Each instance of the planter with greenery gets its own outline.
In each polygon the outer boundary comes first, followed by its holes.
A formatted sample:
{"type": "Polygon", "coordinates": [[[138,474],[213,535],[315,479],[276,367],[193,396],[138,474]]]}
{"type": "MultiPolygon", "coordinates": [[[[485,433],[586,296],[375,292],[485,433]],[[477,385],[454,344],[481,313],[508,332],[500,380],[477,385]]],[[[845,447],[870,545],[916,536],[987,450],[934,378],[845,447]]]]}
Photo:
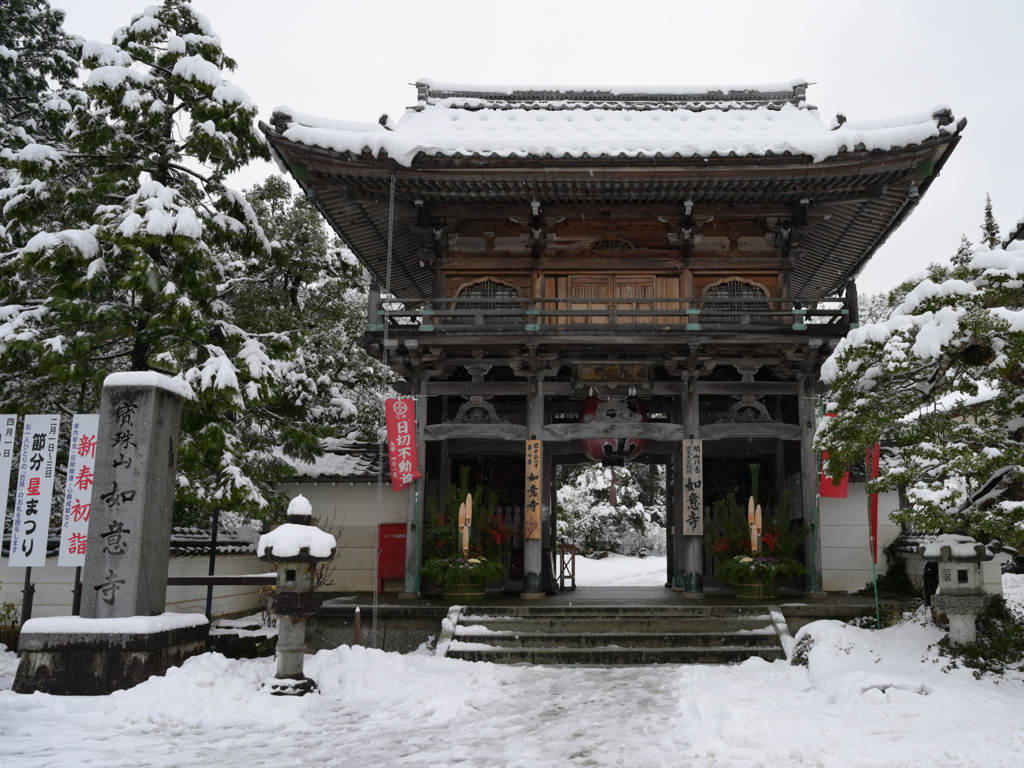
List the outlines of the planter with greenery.
{"type": "Polygon", "coordinates": [[[445,598],[457,602],[472,602],[483,600],[485,583],[504,579],[504,566],[502,561],[503,547],[510,536],[502,520],[495,512],[498,496],[478,485],[471,491],[469,479],[470,467],[463,467],[459,484],[450,488],[444,504],[444,515],[440,513],[433,499],[428,500],[428,526],[425,536],[426,557],[420,575],[441,587],[445,598]],[[473,512],[469,526],[468,547],[464,548],[459,526],[459,508],[472,491],[473,512]]]}
{"type": "MultiPolygon", "coordinates": [[[[806,568],[792,556],[803,543],[808,531],[790,519],[791,500],[787,489],[762,523],[757,550],[753,550],[747,509],[741,507],[732,492],[714,504],[714,523],[705,534],[705,544],[716,559],[715,577],[736,587],[738,598],[769,598],[777,596],[777,583],[779,579],[798,579],[806,574],[806,568]]],[[[750,464],[752,499],[758,499],[758,480],[760,465],[750,464]]]]}

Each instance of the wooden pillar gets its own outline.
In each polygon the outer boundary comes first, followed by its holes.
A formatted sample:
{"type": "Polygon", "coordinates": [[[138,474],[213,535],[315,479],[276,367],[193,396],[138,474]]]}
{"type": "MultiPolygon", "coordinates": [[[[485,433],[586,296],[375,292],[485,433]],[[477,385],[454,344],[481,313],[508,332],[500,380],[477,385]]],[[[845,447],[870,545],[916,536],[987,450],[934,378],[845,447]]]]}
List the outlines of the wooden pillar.
{"type": "Polygon", "coordinates": [[[668,497],[670,504],[673,545],[669,560],[669,567],[671,571],[671,585],[674,590],[681,591],[685,589],[686,558],[687,545],[683,533],[684,528],[683,517],[684,504],[683,491],[683,466],[682,441],[673,453],[667,469],[668,497]]]}
{"type": "Polygon", "coordinates": [[[556,469],[556,457],[552,454],[546,454],[544,460],[544,468],[545,474],[544,481],[543,514],[549,515],[544,537],[542,539],[542,547],[548,550],[548,559],[550,578],[550,583],[545,587],[548,593],[558,592],[559,563],[558,552],[558,539],[556,469]]]}
{"type": "MultiPolygon", "coordinates": [[[[532,599],[543,597],[541,581],[543,549],[543,533],[537,538],[524,537],[524,586],[522,597],[532,599]]],[[[544,412],[543,380],[539,377],[530,376],[528,380],[527,393],[527,439],[538,440],[542,439],[544,412]]],[[[546,458],[542,456],[540,462],[541,473],[540,486],[544,490],[547,486],[547,463],[546,458]]],[[[542,504],[541,518],[543,521],[544,509],[542,504]]],[[[524,520],[528,512],[524,507],[524,520]]]]}
{"type": "Polygon", "coordinates": [[[670,460],[665,466],[665,490],[666,512],[665,516],[666,550],[666,563],[667,569],[665,587],[673,587],[675,574],[674,551],[674,525],[675,517],[674,513],[675,507],[673,495],[673,468],[670,460]]]}
{"type": "Polygon", "coordinates": [[[819,475],[818,454],[811,448],[816,427],[815,399],[813,395],[804,391],[799,398],[799,412],[801,432],[801,502],[804,527],[811,531],[805,540],[805,563],[809,573],[806,582],[806,589],[811,592],[823,592],[819,514],[817,508],[819,475]]]}
{"type": "Polygon", "coordinates": [[[419,395],[416,399],[416,417],[417,449],[420,477],[411,485],[407,510],[407,518],[404,585],[403,596],[418,596],[420,590],[419,570],[421,565],[422,541],[425,500],[426,476],[426,452],[425,429],[427,425],[427,378],[419,380],[419,395]]]}
{"type": "Polygon", "coordinates": [[[851,328],[859,327],[859,297],[856,285],[853,280],[849,280],[846,285],[845,298],[845,302],[849,313],[848,317],[851,328]]]}
{"type": "MultiPolygon", "coordinates": [[[[703,535],[692,536],[682,535],[683,527],[682,521],[683,507],[682,485],[683,469],[682,445],[680,444],[679,453],[674,455],[674,470],[678,461],[674,496],[677,508],[674,522],[677,530],[676,543],[682,551],[676,554],[676,560],[682,567],[682,573],[677,569],[675,587],[682,587],[684,596],[698,599],[704,597],[703,582],[703,535]]],[[[700,439],[699,402],[695,378],[691,378],[684,389],[681,400],[682,425],[686,439],[700,439]]]]}

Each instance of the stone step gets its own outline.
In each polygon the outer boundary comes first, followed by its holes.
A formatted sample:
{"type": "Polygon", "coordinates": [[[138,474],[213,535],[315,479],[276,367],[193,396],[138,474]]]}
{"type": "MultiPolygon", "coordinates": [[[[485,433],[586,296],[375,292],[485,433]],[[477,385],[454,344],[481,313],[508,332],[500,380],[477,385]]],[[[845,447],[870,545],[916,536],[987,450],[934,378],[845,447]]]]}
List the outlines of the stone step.
{"type": "Polygon", "coordinates": [[[778,638],[773,628],[767,631],[747,632],[666,633],[628,633],[614,632],[592,633],[526,633],[504,634],[464,634],[457,631],[455,638],[458,642],[479,643],[506,648],[541,648],[550,649],[607,647],[614,646],[627,648],[724,647],[753,647],[778,646],[778,638]]]}
{"type": "Polygon", "coordinates": [[[482,627],[493,630],[526,633],[552,632],[565,634],[574,633],[578,634],[607,632],[644,634],[734,632],[742,630],[753,630],[773,627],[769,616],[734,617],[637,617],[579,616],[535,617],[518,618],[514,617],[489,617],[465,616],[459,619],[459,626],[470,627],[482,627]]]}
{"type": "Polygon", "coordinates": [[[509,617],[575,617],[598,616],[623,618],[628,617],[729,617],[764,616],[768,614],[770,608],[762,603],[749,605],[719,606],[690,605],[668,606],[620,606],[592,605],[566,606],[538,605],[467,607],[462,615],[466,618],[509,617]]]}
{"type": "Polygon", "coordinates": [[[769,661],[786,658],[781,647],[741,646],[650,648],[601,647],[589,648],[553,648],[461,649],[456,646],[449,649],[447,657],[473,661],[513,664],[539,664],[610,666],[658,664],[721,664],[742,662],[754,655],[769,661]]]}

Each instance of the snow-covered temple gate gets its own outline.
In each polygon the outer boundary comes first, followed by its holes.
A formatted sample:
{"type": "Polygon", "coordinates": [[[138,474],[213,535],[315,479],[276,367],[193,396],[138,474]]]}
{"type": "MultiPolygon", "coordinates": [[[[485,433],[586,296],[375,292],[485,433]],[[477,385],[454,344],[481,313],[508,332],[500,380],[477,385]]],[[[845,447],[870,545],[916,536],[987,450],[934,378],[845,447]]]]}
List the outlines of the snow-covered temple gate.
{"type": "MultiPolygon", "coordinates": [[[[811,447],[821,363],[857,320],[855,276],[877,249],[915,207],[954,149],[964,124],[946,110],[858,124],[838,115],[830,129],[805,100],[806,82],[732,88],[521,88],[448,85],[419,81],[419,99],[398,122],[384,115],[378,123],[339,122],[279,111],[263,130],[279,160],[378,281],[371,292],[366,343],[372,355],[383,355],[386,323],[388,360],[419,404],[422,473],[417,496],[444,493],[458,461],[473,461],[507,507],[518,509],[523,595],[538,595],[554,585],[544,578],[555,542],[552,479],[553,464],[584,461],[580,440],[605,439],[612,462],[629,452],[627,440],[646,440],[640,460],[669,464],[671,479],[682,476],[682,440],[703,440],[704,505],[739,484],[747,462],[761,461],[776,497],[784,485],[797,491],[797,512],[813,529],[817,467],[811,447]],[[526,497],[524,459],[529,441],[541,441],[540,504],[533,509],[526,497]],[[647,419],[579,418],[592,395],[602,404],[646,412],[647,419]],[[390,299],[382,303],[380,283],[388,272],[389,206],[394,205],[390,299]]],[[[673,482],[669,581],[689,596],[701,596],[705,569],[701,535],[684,536],[681,482],[673,482]]],[[[423,504],[411,506],[406,589],[415,590],[423,504]]],[[[803,558],[817,569],[809,584],[821,589],[820,531],[814,530],[803,558]]]]}

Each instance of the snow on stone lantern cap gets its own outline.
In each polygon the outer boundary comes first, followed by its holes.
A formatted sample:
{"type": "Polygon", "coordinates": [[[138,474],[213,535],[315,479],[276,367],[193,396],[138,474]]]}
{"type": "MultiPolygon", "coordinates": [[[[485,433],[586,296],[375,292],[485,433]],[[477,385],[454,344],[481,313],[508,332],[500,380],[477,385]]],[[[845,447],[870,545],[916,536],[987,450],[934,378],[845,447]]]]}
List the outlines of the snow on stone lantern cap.
{"type": "Polygon", "coordinates": [[[919,546],[918,553],[924,560],[946,562],[980,562],[992,560],[995,554],[985,545],[968,536],[953,534],[941,534],[926,544],[919,546]]]}
{"type": "Polygon", "coordinates": [[[331,559],[335,555],[337,544],[334,536],[310,524],[312,508],[308,500],[300,494],[290,502],[288,510],[289,522],[260,537],[257,550],[258,557],[265,561],[319,562],[331,559]]]}
{"type": "Polygon", "coordinates": [[[300,525],[312,525],[312,505],[303,495],[299,494],[289,502],[287,513],[289,523],[300,525]]]}

